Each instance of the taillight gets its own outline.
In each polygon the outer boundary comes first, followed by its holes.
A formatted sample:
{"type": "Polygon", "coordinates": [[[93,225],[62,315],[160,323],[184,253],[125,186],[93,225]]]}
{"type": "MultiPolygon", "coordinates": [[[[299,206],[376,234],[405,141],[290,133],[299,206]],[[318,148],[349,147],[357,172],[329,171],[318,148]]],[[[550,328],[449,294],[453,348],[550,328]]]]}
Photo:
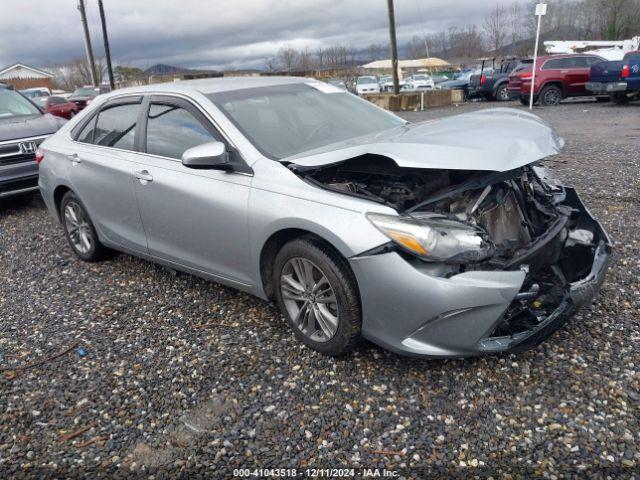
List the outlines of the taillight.
{"type": "Polygon", "coordinates": [[[629,65],[624,65],[622,69],[621,76],[623,78],[628,78],[630,74],[630,70],[629,65]]]}
{"type": "Polygon", "coordinates": [[[532,72],[526,72],[521,74],[520,75],[521,79],[528,79],[532,78],[533,74],[532,72]]]}
{"type": "Polygon", "coordinates": [[[38,148],[35,155],[35,160],[37,165],[39,165],[44,159],[44,152],[40,149],[38,148]]]}
{"type": "Polygon", "coordinates": [[[480,81],[480,82],[483,86],[486,82],[486,76],[484,75],[482,75],[480,81]]]}

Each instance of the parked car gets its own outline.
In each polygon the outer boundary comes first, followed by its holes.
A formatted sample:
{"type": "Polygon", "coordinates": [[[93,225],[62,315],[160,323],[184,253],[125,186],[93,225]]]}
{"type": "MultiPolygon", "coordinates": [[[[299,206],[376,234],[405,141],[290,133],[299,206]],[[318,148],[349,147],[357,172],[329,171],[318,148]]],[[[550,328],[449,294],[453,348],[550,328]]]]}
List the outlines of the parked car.
{"type": "Polygon", "coordinates": [[[361,95],[369,93],[380,93],[380,86],[375,76],[359,76],[356,81],[356,91],[357,95],[361,95]]]}
{"type": "Polygon", "coordinates": [[[406,82],[408,90],[421,90],[432,89],[436,86],[430,75],[424,74],[414,74],[407,78],[406,82]]]}
{"type": "Polygon", "coordinates": [[[29,99],[33,99],[50,96],[52,93],[50,89],[46,87],[35,87],[33,88],[23,89],[19,92],[29,99]]]}
{"type": "MultiPolygon", "coordinates": [[[[394,87],[393,82],[393,75],[383,75],[379,77],[378,82],[382,92],[392,92],[394,87]]],[[[409,88],[405,80],[399,78],[399,87],[401,91],[405,91],[409,88]]]]}
{"type": "Polygon", "coordinates": [[[347,90],[347,86],[345,82],[345,81],[338,79],[333,79],[328,82],[331,85],[344,90],[347,90]]]}
{"type": "Polygon", "coordinates": [[[605,231],[583,205],[575,191],[553,179],[537,162],[560,151],[564,142],[554,130],[535,115],[507,109],[485,110],[414,125],[347,92],[327,91],[325,84],[300,78],[258,77],[195,80],[130,88],[100,97],[41,146],[40,191],[52,215],[60,221],[71,248],[82,261],[98,261],[110,247],[225,284],[277,302],[288,324],[303,343],[325,354],[338,355],[350,351],[362,336],[397,353],[428,356],[456,357],[525,349],[538,344],[561,326],[580,304],[591,300],[604,277],[611,246],[605,231]]]}
{"type": "Polygon", "coordinates": [[[509,75],[519,62],[515,59],[504,59],[496,66],[496,59],[492,59],[491,63],[483,61],[479,74],[470,75],[469,88],[469,98],[483,98],[489,100],[506,101],[510,100],[508,89],[509,75]]]}
{"type": "Polygon", "coordinates": [[[78,108],[76,104],[68,100],[58,96],[51,96],[47,97],[39,97],[34,99],[34,102],[47,113],[63,118],[70,119],[78,113],[78,108]]]}
{"type": "Polygon", "coordinates": [[[468,70],[459,74],[461,75],[454,76],[454,80],[447,81],[439,83],[436,88],[444,90],[462,90],[463,92],[464,98],[468,98],[468,89],[471,76],[475,74],[479,74],[479,70],[468,70]]]}
{"type": "Polygon", "coordinates": [[[83,87],[75,90],[68,100],[76,105],[79,111],[83,110],[85,107],[99,95],[101,94],[100,88],[96,87],[83,87]]]}
{"type": "MultiPolygon", "coordinates": [[[[605,60],[601,57],[591,54],[571,54],[569,55],[554,55],[542,56],[537,60],[534,90],[534,103],[539,103],[546,106],[558,105],[565,98],[593,95],[585,87],[588,80],[591,65],[605,60]]],[[[522,104],[528,105],[531,89],[531,82],[533,62],[529,61],[521,63],[510,75],[508,87],[510,98],[519,99],[522,104]]]]}
{"type": "Polygon", "coordinates": [[[448,81],[451,79],[449,76],[443,74],[441,75],[432,75],[432,79],[433,79],[435,85],[437,85],[443,82],[448,81]]]}
{"type": "Polygon", "coordinates": [[[0,84],[0,198],[12,195],[29,193],[37,190],[38,172],[36,161],[36,151],[38,147],[47,136],[55,132],[65,122],[60,119],[48,114],[44,114],[30,101],[19,92],[10,87],[0,84]]]}
{"type": "Polygon", "coordinates": [[[634,51],[626,53],[622,61],[609,61],[596,63],[591,66],[589,81],[586,85],[586,89],[597,95],[609,95],[612,101],[618,104],[625,104],[632,100],[640,99],[640,51],[634,51]]]}

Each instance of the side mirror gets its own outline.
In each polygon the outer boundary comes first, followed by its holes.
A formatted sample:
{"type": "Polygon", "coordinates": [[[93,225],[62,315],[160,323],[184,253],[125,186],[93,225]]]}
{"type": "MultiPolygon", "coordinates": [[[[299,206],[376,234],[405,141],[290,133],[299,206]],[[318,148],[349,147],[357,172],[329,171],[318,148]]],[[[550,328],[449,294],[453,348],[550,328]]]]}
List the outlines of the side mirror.
{"type": "Polygon", "coordinates": [[[224,143],[216,141],[190,148],[182,154],[182,164],[188,168],[199,169],[212,169],[228,171],[234,170],[229,161],[229,157],[224,143]]]}

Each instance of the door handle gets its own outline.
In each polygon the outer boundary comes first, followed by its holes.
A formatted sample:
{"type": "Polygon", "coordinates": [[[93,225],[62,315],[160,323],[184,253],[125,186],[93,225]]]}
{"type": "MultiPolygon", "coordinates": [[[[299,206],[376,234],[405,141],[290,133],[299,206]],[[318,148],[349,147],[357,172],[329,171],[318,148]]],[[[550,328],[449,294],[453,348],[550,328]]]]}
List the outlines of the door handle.
{"type": "Polygon", "coordinates": [[[153,176],[146,170],[141,170],[143,171],[138,171],[134,172],[134,174],[140,181],[143,185],[147,183],[148,182],[152,182],[153,180],[153,176]]]}
{"type": "Polygon", "coordinates": [[[76,165],[82,162],[81,158],[75,153],[74,154],[68,155],[67,154],[67,158],[72,162],[72,164],[76,165]]]}

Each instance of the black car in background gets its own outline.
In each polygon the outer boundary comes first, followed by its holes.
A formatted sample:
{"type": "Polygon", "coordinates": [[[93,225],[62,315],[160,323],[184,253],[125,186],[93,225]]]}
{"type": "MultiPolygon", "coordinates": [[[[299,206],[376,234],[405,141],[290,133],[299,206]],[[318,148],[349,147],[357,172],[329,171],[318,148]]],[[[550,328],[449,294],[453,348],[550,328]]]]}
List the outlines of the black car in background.
{"type": "Polygon", "coordinates": [[[45,114],[33,103],[20,93],[11,87],[0,84],[0,200],[7,196],[32,192],[38,190],[38,166],[36,162],[36,152],[39,145],[50,135],[56,132],[66,121],[49,114],[45,114]]]}
{"type": "Polygon", "coordinates": [[[468,94],[469,98],[484,98],[488,100],[506,101],[510,100],[508,89],[509,75],[519,62],[517,58],[512,58],[502,59],[498,65],[495,58],[487,60],[483,60],[481,68],[478,74],[471,75],[468,88],[468,94]]]}

